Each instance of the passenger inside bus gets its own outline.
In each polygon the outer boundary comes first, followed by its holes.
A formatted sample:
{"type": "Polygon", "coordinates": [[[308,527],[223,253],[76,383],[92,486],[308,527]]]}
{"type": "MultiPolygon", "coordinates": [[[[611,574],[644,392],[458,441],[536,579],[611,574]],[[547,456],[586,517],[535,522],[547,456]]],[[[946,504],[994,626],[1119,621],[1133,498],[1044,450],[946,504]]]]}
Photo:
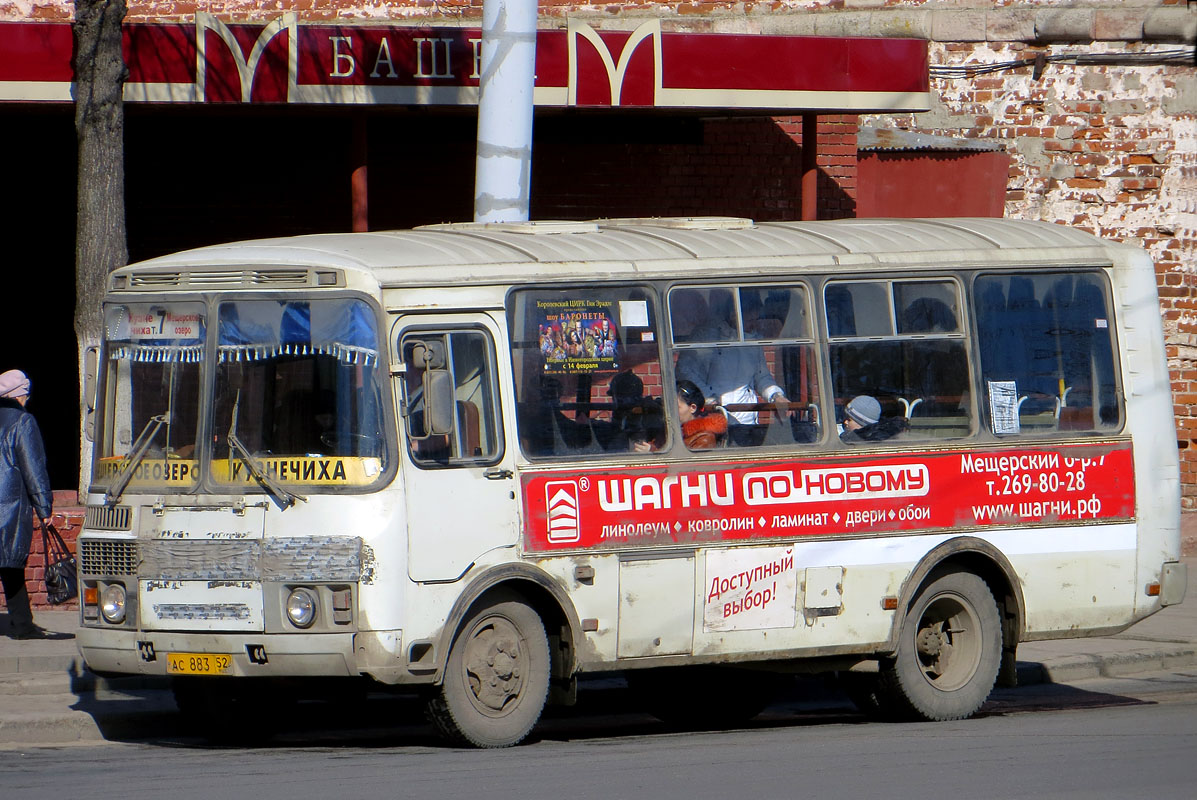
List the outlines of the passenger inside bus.
{"type": "Polygon", "coordinates": [[[563,387],[562,381],[554,377],[542,376],[540,383],[540,400],[539,409],[541,417],[531,428],[549,436],[542,446],[541,452],[551,454],[574,453],[599,453],[602,448],[596,440],[592,423],[589,417],[574,410],[568,416],[563,409],[562,397],[563,387]]]}
{"type": "Polygon", "coordinates": [[[628,434],[631,419],[640,414],[645,399],[643,395],[643,381],[630,370],[625,370],[612,377],[604,393],[610,400],[612,406],[609,419],[596,419],[591,422],[596,437],[604,450],[626,450],[629,446],[628,434]]]}
{"type": "Polygon", "coordinates": [[[628,414],[625,427],[628,449],[633,452],[642,453],[655,452],[665,445],[665,432],[664,411],[659,401],[653,398],[646,398],[628,414]]]}
{"type": "Polygon", "coordinates": [[[896,437],[907,429],[909,424],[904,416],[883,416],[880,402],[871,395],[858,395],[850,400],[844,410],[842,428],[840,435],[841,440],[847,443],[884,441],[896,437]]]}
{"type": "MultiPolygon", "coordinates": [[[[753,407],[761,398],[776,405],[780,414],[788,415],[788,400],[769,368],[762,348],[758,344],[683,350],[675,364],[678,377],[695,385],[703,394],[705,404],[728,407],[729,437],[732,443],[742,446],[759,446],[765,438],[766,426],[759,424],[759,413],[753,407]]],[[[740,339],[737,325],[735,299],[731,289],[711,289],[706,303],[700,304],[701,296],[695,290],[678,290],[673,301],[677,318],[683,322],[685,340],[696,342],[734,342],[740,339]],[[706,320],[696,319],[706,305],[706,320]]],[[[746,337],[757,338],[756,325],[760,317],[760,299],[755,293],[743,293],[740,313],[746,337]]]]}
{"type": "MultiPolygon", "coordinates": [[[[912,438],[948,438],[968,435],[971,429],[970,373],[964,332],[961,321],[958,286],[948,279],[894,281],[847,281],[827,285],[824,295],[829,337],[829,351],[835,396],[846,399],[864,395],[876,399],[884,411],[880,418],[903,418],[912,438]]],[[[879,441],[894,435],[884,427],[868,431],[865,436],[854,434],[849,441],[879,441]]],[[[897,426],[896,420],[885,425],[897,426]]]]}
{"type": "Polygon", "coordinates": [[[729,429],[727,417],[721,410],[705,411],[705,399],[701,390],[690,380],[680,380],[677,384],[677,405],[683,441],[690,450],[710,449],[723,442],[729,429]]]}
{"type": "Polygon", "coordinates": [[[644,397],[644,381],[631,370],[624,370],[611,378],[604,392],[611,400],[610,419],[597,418],[590,421],[594,436],[605,452],[652,452],[664,446],[665,434],[664,417],[660,401],[652,397],[644,397]]]}

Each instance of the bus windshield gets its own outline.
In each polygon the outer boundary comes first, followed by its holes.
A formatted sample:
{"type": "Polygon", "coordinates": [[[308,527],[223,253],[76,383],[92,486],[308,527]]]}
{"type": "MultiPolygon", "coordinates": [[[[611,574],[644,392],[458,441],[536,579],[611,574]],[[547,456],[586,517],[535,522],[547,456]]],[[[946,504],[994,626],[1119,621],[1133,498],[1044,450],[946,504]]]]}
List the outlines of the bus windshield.
{"type": "Polygon", "coordinates": [[[244,487],[262,483],[252,473],[261,472],[280,484],[323,486],[366,486],[374,483],[386,469],[387,439],[379,375],[378,333],[375,316],[365,301],[340,299],[336,300],[229,300],[218,305],[212,477],[216,483],[244,487]]]}
{"type": "Polygon", "coordinates": [[[205,355],[206,316],[200,303],[133,303],[107,307],[105,316],[106,354],[101,402],[103,410],[96,445],[95,483],[105,488],[111,503],[130,482],[158,487],[169,486],[184,490],[194,487],[198,478],[197,451],[201,368],[205,355]]]}
{"type": "Polygon", "coordinates": [[[113,306],[107,309],[106,356],[94,482],[112,503],[128,488],[195,492],[204,480],[225,491],[265,490],[289,503],[291,495],[281,486],[368,487],[387,471],[389,448],[379,364],[378,328],[375,313],[366,302],[357,299],[303,300],[228,300],[218,303],[212,316],[201,302],[141,303],[113,306]],[[203,394],[204,372],[210,365],[215,371],[215,392],[211,403],[203,394]]]}

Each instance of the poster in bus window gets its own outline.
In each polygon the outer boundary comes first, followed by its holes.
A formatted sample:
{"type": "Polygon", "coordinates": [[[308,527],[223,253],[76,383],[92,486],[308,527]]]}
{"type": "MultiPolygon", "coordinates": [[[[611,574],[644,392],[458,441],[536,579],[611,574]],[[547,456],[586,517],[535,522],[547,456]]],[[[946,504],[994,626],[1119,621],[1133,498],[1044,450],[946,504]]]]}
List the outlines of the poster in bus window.
{"type": "Polygon", "coordinates": [[[1018,434],[1020,430],[1020,420],[1018,414],[1018,398],[1017,385],[1015,381],[987,381],[990,401],[990,409],[993,434],[998,435],[1018,434]]]}
{"type": "Polygon", "coordinates": [[[618,329],[614,311],[614,301],[584,298],[582,299],[537,300],[539,345],[545,374],[583,374],[617,370],[619,353],[618,329]]]}

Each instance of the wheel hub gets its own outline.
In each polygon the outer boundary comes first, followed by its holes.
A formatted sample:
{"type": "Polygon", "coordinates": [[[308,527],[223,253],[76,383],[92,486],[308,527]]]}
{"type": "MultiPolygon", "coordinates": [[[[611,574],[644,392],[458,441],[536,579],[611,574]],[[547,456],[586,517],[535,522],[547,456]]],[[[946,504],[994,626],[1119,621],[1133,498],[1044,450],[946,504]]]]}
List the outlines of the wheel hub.
{"type": "Polygon", "coordinates": [[[970,605],[959,595],[953,592],[940,595],[924,610],[915,641],[916,652],[925,678],[940,691],[952,691],[966,684],[974,674],[981,657],[981,645],[975,613],[970,605]]]}
{"type": "Polygon", "coordinates": [[[932,627],[927,627],[919,631],[916,642],[917,648],[920,655],[929,658],[937,658],[943,650],[945,643],[942,632],[938,628],[932,627]]]}
{"type": "Polygon", "coordinates": [[[518,641],[514,638],[499,635],[493,631],[486,631],[471,642],[469,657],[466,662],[466,668],[469,675],[472,692],[482,705],[496,711],[501,711],[514,698],[518,697],[522,687],[521,653],[518,641]]]}

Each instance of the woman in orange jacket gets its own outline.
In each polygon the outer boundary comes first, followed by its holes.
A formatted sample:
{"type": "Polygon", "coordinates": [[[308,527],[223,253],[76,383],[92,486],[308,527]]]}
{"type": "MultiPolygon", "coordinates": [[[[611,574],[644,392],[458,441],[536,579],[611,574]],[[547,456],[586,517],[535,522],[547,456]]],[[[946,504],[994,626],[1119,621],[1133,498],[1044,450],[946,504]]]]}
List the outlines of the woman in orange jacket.
{"type": "Polygon", "coordinates": [[[694,382],[687,380],[682,380],[677,383],[677,395],[678,411],[682,426],[682,434],[685,445],[692,450],[708,449],[714,447],[726,436],[728,425],[726,416],[718,411],[704,413],[705,400],[702,392],[694,382]]]}

